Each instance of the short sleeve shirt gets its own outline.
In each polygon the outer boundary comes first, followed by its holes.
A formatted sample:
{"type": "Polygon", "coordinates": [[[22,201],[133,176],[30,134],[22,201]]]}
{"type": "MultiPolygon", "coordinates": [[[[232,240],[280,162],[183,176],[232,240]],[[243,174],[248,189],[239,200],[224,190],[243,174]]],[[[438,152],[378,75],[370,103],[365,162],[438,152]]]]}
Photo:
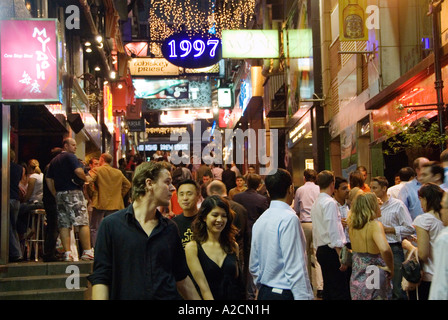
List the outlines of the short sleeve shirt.
{"type": "Polygon", "coordinates": [[[57,192],[64,191],[77,190],[81,190],[82,188],[73,183],[72,180],[74,177],[74,171],[78,168],[82,168],[82,166],[78,159],[74,154],[67,152],[62,152],[51,161],[46,177],[54,180],[55,188],[57,192]]]}

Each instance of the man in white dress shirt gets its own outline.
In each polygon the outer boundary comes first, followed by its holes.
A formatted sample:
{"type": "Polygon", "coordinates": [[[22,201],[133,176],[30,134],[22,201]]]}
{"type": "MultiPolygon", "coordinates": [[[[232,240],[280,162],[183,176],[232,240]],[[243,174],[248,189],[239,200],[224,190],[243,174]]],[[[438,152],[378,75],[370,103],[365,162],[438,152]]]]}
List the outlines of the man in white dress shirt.
{"type": "Polygon", "coordinates": [[[320,188],[320,193],[311,210],[311,216],[313,223],[313,243],[315,248],[317,248],[316,256],[321,267],[324,282],[323,295],[323,300],[350,300],[349,276],[347,270],[347,266],[341,264],[339,258],[342,247],[346,244],[346,239],[341,222],[341,217],[336,200],[332,197],[335,187],[335,178],[332,172],[325,170],[318,174],[317,179],[317,183],[320,188]]]}
{"type": "Polygon", "coordinates": [[[406,183],[415,178],[416,174],[414,170],[410,167],[404,167],[399,170],[398,175],[400,179],[400,183],[390,187],[387,190],[387,194],[391,197],[398,199],[398,195],[401,189],[406,183]]]}
{"type": "Polygon", "coordinates": [[[290,206],[293,200],[294,192],[291,175],[285,169],[277,169],[275,173],[266,176],[265,183],[271,199],[270,206],[253,224],[249,268],[258,289],[258,300],[313,300],[314,298],[306,267],[305,238],[298,217],[290,206]]]}
{"type": "Polygon", "coordinates": [[[306,243],[306,249],[308,262],[307,267],[310,280],[313,279],[317,287],[317,295],[320,299],[322,297],[323,283],[322,275],[320,266],[317,261],[315,253],[316,249],[313,248],[312,231],[312,224],[310,212],[312,207],[320,192],[319,186],[316,183],[317,172],[312,169],[306,169],[304,172],[304,184],[296,190],[294,201],[294,209],[299,218],[305,235],[306,243]],[[314,258],[314,265],[315,269],[313,273],[311,267],[312,265],[312,258],[314,258]]]}
{"type": "Polygon", "coordinates": [[[372,179],[370,186],[372,192],[382,201],[381,210],[381,217],[377,219],[382,223],[386,234],[386,238],[392,250],[394,258],[394,276],[392,280],[393,286],[393,294],[392,299],[397,300],[407,300],[407,296],[401,287],[402,278],[401,265],[405,258],[401,242],[405,238],[414,234],[415,230],[412,224],[412,220],[409,211],[402,201],[387,195],[388,182],[385,177],[376,177],[372,179]]]}

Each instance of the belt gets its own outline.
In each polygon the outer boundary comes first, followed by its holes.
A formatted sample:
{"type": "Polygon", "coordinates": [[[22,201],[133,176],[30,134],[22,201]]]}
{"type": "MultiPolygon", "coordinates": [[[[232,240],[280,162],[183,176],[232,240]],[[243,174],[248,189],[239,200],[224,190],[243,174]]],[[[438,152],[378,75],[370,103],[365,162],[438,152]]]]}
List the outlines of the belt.
{"type": "Polygon", "coordinates": [[[301,221],[301,223],[312,223],[312,221],[301,221]]]}
{"type": "Polygon", "coordinates": [[[272,292],[277,294],[281,294],[285,291],[286,292],[291,292],[291,290],[287,289],[276,288],[264,285],[261,286],[264,287],[268,289],[272,292]]]}

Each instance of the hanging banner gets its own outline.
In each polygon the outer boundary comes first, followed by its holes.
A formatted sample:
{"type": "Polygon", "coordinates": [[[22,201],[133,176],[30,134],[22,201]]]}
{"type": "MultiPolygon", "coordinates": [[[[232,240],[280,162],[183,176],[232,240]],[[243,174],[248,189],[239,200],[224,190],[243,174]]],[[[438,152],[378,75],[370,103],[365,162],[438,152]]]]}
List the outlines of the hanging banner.
{"type": "Polygon", "coordinates": [[[339,31],[340,29],[339,36],[340,41],[368,41],[368,30],[366,26],[366,22],[367,14],[366,15],[367,0],[339,0],[339,31]]]}
{"type": "Polygon", "coordinates": [[[28,20],[4,20],[0,21],[0,68],[1,72],[0,85],[1,96],[0,101],[5,102],[19,102],[24,103],[28,102],[57,103],[61,102],[60,95],[60,89],[58,75],[58,52],[57,19],[30,19],[28,20]]]}

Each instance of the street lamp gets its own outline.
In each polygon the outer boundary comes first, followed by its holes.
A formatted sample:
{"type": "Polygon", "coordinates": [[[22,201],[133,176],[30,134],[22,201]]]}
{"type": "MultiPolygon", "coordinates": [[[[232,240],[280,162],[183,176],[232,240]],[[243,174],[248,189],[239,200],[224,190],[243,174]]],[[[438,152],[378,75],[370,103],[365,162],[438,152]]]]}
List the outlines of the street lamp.
{"type": "Polygon", "coordinates": [[[445,131],[445,122],[443,94],[443,80],[441,74],[441,65],[440,60],[441,42],[440,19],[441,5],[445,0],[431,0],[430,2],[428,16],[432,14],[433,22],[432,30],[433,32],[433,38],[434,60],[435,87],[437,94],[437,102],[438,118],[440,134],[442,135],[445,131]]]}

